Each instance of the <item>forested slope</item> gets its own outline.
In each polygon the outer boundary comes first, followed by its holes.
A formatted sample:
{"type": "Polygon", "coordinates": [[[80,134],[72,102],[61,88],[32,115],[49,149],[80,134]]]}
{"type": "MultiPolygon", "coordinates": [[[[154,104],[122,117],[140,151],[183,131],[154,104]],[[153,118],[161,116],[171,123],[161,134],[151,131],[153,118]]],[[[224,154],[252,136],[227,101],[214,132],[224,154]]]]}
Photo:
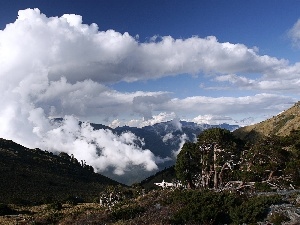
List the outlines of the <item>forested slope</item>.
{"type": "Polygon", "coordinates": [[[99,174],[93,172],[93,168],[87,165],[83,162],[78,162],[75,158],[64,153],[58,155],[38,149],[29,149],[8,140],[0,139],[0,202],[35,202],[46,201],[61,200],[70,196],[76,196],[85,199],[90,199],[97,196],[100,191],[104,189],[108,185],[118,185],[119,183],[99,174]]]}

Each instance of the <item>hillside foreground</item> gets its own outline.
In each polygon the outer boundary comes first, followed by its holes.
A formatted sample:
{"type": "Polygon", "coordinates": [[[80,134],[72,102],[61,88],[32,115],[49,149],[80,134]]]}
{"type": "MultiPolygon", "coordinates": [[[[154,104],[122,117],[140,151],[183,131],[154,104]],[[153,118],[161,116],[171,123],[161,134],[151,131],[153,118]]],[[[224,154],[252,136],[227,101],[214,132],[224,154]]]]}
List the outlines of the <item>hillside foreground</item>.
{"type": "MultiPolygon", "coordinates": [[[[188,190],[153,190],[147,193],[141,193],[137,196],[120,201],[113,201],[107,204],[100,205],[100,202],[88,203],[81,203],[71,202],[44,204],[35,206],[15,205],[6,205],[12,212],[4,216],[0,216],[0,224],[29,224],[53,224],[68,225],[75,224],[79,225],[88,224],[108,224],[112,225],[143,224],[162,224],[166,225],[171,224],[275,224],[287,224],[285,225],[299,224],[300,219],[299,215],[300,197],[300,192],[295,190],[293,191],[262,193],[253,195],[238,193],[231,193],[227,192],[219,193],[212,191],[188,190]]],[[[0,205],[0,213],[3,213],[4,206],[0,205]]]]}

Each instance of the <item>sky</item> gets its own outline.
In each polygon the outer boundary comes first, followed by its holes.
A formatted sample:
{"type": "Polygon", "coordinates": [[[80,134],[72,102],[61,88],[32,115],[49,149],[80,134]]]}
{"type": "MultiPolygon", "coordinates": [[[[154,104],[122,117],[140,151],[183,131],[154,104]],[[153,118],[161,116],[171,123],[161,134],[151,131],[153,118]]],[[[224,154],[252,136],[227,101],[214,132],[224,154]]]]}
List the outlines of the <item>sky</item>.
{"type": "Polygon", "coordinates": [[[89,122],[104,124],[113,127],[126,125],[140,127],[174,119],[213,124],[226,123],[244,126],[262,121],[277,114],[290,107],[299,100],[300,72],[299,54],[300,50],[300,0],[254,0],[250,1],[236,0],[222,0],[180,1],[154,0],[150,1],[138,0],[76,0],[31,0],[13,1],[3,0],[0,4],[0,96],[1,103],[0,116],[0,137],[11,139],[29,147],[39,147],[53,151],[63,150],[87,161],[99,171],[109,171],[121,175],[134,166],[142,167],[146,170],[157,170],[157,163],[167,160],[154,156],[150,150],[144,150],[134,144],[139,138],[129,133],[119,137],[105,130],[95,131],[90,127],[89,122]],[[113,143],[114,149],[108,152],[120,153],[121,159],[103,152],[113,143]],[[64,117],[63,124],[53,123],[49,118],[64,117]],[[134,153],[138,156],[135,160],[128,156],[134,153]],[[78,126],[78,121],[84,121],[83,126],[78,126]]]}

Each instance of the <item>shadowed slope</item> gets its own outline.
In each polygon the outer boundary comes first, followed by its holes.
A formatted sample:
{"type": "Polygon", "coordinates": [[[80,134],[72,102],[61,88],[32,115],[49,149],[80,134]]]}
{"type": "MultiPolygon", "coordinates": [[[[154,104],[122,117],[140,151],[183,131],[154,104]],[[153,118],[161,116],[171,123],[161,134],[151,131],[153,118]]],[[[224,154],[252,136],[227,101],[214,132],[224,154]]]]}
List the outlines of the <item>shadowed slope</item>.
{"type": "Polygon", "coordinates": [[[65,199],[69,196],[77,196],[86,200],[90,200],[98,195],[98,193],[108,185],[118,185],[119,183],[99,174],[93,172],[93,168],[83,162],[78,162],[75,158],[64,153],[58,155],[38,149],[29,149],[22,146],[11,141],[0,138],[0,202],[12,203],[25,202],[44,202],[50,200],[61,200],[65,199]]]}

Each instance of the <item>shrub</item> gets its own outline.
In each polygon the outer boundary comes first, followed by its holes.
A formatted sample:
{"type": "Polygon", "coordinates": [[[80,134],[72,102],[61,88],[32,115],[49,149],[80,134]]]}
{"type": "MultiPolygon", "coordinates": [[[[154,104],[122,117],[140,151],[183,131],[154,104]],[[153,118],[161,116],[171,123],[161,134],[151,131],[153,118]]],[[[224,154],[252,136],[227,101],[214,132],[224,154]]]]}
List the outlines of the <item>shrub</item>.
{"type": "Polygon", "coordinates": [[[62,204],[59,202],[55,202],[50,204],[49,204],[47,208],[51,210],[58,210],[58,211],[62,209],[62,204]]]}
{"type": "Polygon", "coordinates": [[[245,224],[254,223],[263,219],[267,216],[269,206],[273,204],[279,203],[283,202],[280,196],[274,195],[276,196],[258,196],[249,198],[242,202],[242,204],[236,206],[231,208],[230,211],[230,217],[232,220],[234,224],[240,224],[247,223],[245,224]]]}
{"type": "Polygon", "coordinates": [[[284,223],[282,222],[286,222],[290,220],[287,216],[282,213],[276,212],[278,213],[273,213],[271,216],[270,214],[269,221],[275,225],[280,225],[284,223]]]}
{"type": "Polygon", "coordinates": [[[176,213],[174,215],[170,222],[173,224],[184,224],[190,222],[200,224],[217,224],[223,223],[223,224],[232,222],[229,216],[229,207],[230,207],[238,202],[238,199],[235,195],[227,193],[218,193],[210,191],[186,191],[179,193],[177,192],[174,197],[174,203],[181,204],[181,209],[176,213]]]}
{"type": "Polygon", "coordinates": [[[175,204],[179,209],[170,220],[171,224],[190,224],[188,223],[197,224],[244,224],[242,223],[250,224],[259,221],[267,216],[269,206],[273,204],[280,203],[282,202],[281,197],[276,195],[270,196],[263,196],[249,197],[245,195],[230,194],[225,192],[219,193],[207,190],[203,191],[174,191],[173,198],[169,204],[175,204]]]}
{"type": "Polygon", "coordinates": [[[254,184],[256,190],[258,191],[267,192],[273,191],[270,186],[271,185],[269,185],[266,183],[259,182],[255,182],[255,186],[254,184]]]}
{"type": "Polygon", "coordinates": [[[135,218],[138,215],[144,212],[145,212],[145,208],[142,207],[138,205],[128,205],[126,206],[122,206],[124,207],[117,208],[112,211],[112,218],[115,220],[127,220],[135,218]]]}
{"type": "Polygon", "coordinates": [[[76,196],[69,196],[65,201],[66,204],[69,204],[74,206],[78,204],[79,203],[83,203],[84,201],[83,199],[76,196]]]}
{"type": "Polygon", "coordinates": [[[6,204],[0,203],[0,216],[6,215],[13,214],[16,212],[12,209],[6,204]]]}
{"type": "Polygon", "coordinates": [[[13,203],[20,206],[28,206],[32,205],[32,202],[28,200],[20,198],[14,198],[11,203],[13,203]]]}

